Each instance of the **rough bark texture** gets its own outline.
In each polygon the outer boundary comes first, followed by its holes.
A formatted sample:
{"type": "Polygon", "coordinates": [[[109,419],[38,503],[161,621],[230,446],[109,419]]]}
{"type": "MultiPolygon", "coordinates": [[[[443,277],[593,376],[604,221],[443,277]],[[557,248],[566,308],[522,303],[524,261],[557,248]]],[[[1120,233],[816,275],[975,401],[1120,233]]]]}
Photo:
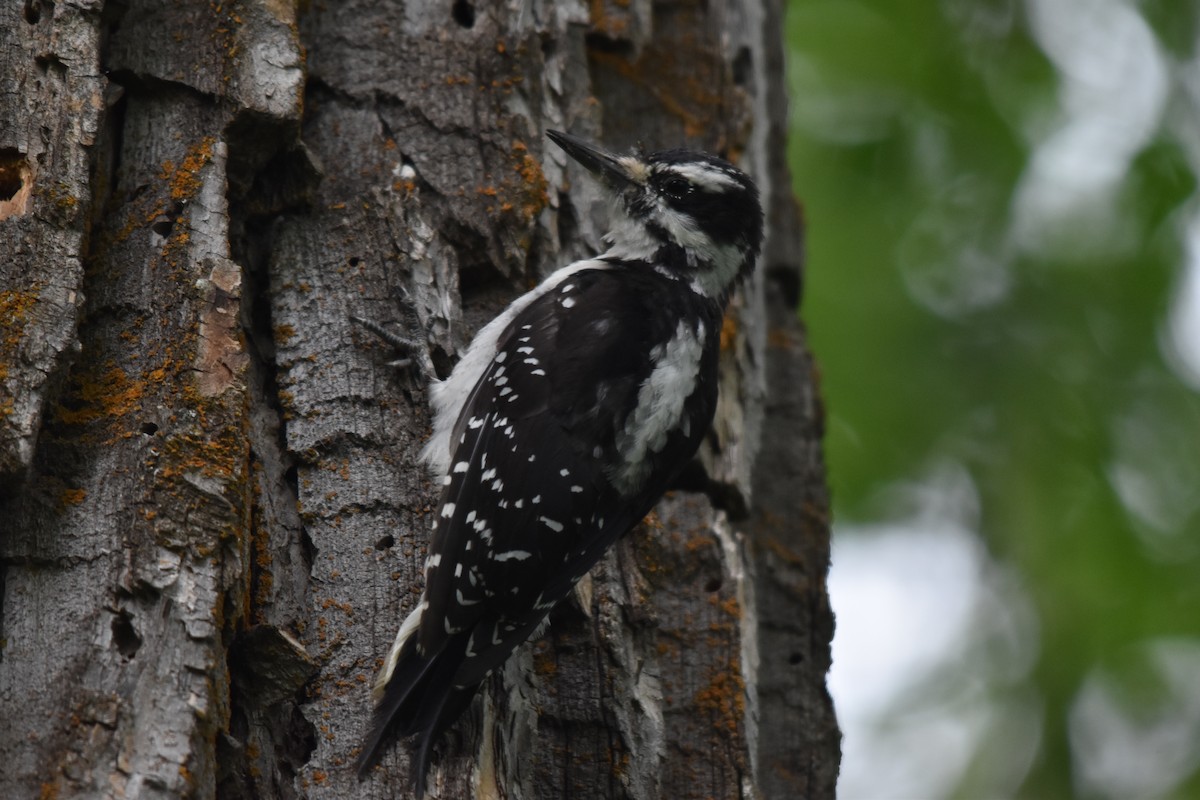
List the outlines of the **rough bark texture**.
{"type": "Polygon", "coordinates": [[[797,320],[801,237],[784,156],[781,11],[776,2],[314,2],[299,13],[286,1],[28,0],[0,5],[0,721],[0,797],[407,797],[407,755],[401,746],[360,786],[349,769],[369,717],[369,685],[402,617],[414,605],[435,488],[416,458],[429,424],[423,383],[388,363],[395,355],[348,321],[353,314],[428,334],[432,360],[443,375],[480,324],[547,271],[598,249],[607,214],[594,186],[541,136],[548,126],[589,136],[611,147],[688,145],[729,155],[758,179],[769,214],[764,266],[735,300],[723,338],[722,399],[712,437],[688,479],[633,536],[622,542],[554,615],[548,636],[521,649],[443,745],[430,793],[445,798],[833,797],[839,738],[824,683],[832,625],[825,589],[828,525],[814,375],[797,320]]]}

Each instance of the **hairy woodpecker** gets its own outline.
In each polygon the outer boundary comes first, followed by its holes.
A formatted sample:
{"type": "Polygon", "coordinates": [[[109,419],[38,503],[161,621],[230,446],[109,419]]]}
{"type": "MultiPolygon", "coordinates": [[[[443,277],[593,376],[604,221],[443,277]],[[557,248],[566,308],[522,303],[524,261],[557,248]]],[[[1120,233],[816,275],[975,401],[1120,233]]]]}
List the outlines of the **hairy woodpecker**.
{"type": "Polygon", "coordinates": [[[392,738],[414,736],[412,765],[416,796],[423,797],[432,744],[465,710],[481,682],[533,634],[614,541],[637,525],[696,451],[713,418],[717,396],[717,364],[723,314],[734,285],[753,270],[761,245],[763,222],[757,188],[743,172],[721,158],[686,150],[616,156],[562,132],[548,131],[549,138],[596,177],[616,201],[605,254],[560,268],[482,328],[448,378],[432,384],[433,433],[422,455],[444,484],[425,567],[425,587],[420,602],[401,626],[374,686],[375,714],[357,766],[362,780],[392,738]]]}

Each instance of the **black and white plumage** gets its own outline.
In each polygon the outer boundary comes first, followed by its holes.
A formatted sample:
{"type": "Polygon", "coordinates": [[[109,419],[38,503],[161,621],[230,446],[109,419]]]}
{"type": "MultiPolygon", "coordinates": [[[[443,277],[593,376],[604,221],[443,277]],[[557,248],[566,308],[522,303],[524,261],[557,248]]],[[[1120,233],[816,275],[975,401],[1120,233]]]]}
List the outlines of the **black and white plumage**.
{"type": "Polygon", "coordinates": [[[448,379],[431,386],[435,430],[422,455],[444,483],[425,570],[426,584],[420,603],[402,624],[375,685],[376,712],[357,767],[364,778],[392,737],[413,737],[413,774],[417,797],[423,796],[432,744],[462,714],[482,681],[531,635],[612,543],[641,520],[696,451],[711,422],[717,398],[717,364],[723,313],[734,284],[753,269],[761,244],[763,221],[757,190],[747,175],[720,158],[684,150],[621,156],[607,153],[574,137],[551,130],[549,137],[600,180],[614,197],[614,216],[604,255],[563,267],[516,301],[480,331],[448,379]]]}

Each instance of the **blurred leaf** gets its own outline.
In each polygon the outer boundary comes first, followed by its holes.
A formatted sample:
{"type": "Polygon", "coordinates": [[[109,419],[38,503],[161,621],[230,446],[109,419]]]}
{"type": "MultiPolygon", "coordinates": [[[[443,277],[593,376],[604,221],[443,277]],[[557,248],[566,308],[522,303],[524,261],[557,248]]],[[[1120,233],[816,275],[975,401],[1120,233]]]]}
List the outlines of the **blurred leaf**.
{"type": "MultiPolygon", "coordinates": [[[[983,499],[981,533],[993,553],[1019,570],[1040,622],[1041,655],[1020,691],[1043,700],[1041,749],[1018,796],[1067,797],[1075,786],[1066,719],[1087,675],[1099,664],[1153,637],[1200,637],[1200,529],[1188,489],[1192,474],[1200,476],[1200,402],[1170,371],[1161,354],[1161,330],[1181,265],[1180,216],[1196,196],[1197,178],[1186,151],[1166,130],[1130,164],[1114,206],[1127,246],[1095,249],[1114,232],[1081,227],[1065,232],[1086,257],[1044,258],[1020,251],[1012,237],[1014,197],[1037,143],[1060,113],[1056,74],[1023,27],[1023,4],[1001,0],[869,0],[844,2],[794,0],[788,20],[794,132],[790,154],[798,193],[805,205],[809,253],[804,312],[821,366],[828,417],[827,449],[838,519],[869,522],[894,517],[888,488],[947,458],[968,465],[983,499]]],[[[1192,54],[1198,11],[1162,1],[1140,5],[1167,48],[1178,55],[1192,54]]],[[[987,737],[964,786],[977,786],[1000,740],[987,737]]],[[[1190,129],[1174,117],[1169,124],[1200,137],[1195,107],[1190,129]]]]}

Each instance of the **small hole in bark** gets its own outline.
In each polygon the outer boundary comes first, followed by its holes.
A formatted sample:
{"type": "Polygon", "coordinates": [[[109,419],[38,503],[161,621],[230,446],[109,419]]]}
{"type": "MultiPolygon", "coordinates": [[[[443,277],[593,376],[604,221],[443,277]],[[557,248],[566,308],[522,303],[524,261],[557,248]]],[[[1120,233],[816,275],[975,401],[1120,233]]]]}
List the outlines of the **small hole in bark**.
{"type": "Polygon", "coordinates": [[[349,258],[348,262],[350,267],[357,267],[361,262],[361,258],[354,256],[349,258]]]}
{"type": "Polygon", "coordinates": [[[161,237],[166,238],[170,235],[173,225],[171,219],[161,218],[151,225],[153,232],[161,237]]]}
{"type": "Polygon", "coordinates": [[[158,426],[152,422],[146,422],[141,424],[139,429],[142,434],[150,436],[155,435],[158,431],[158,426]]]}
{"type": "Polygon", "coordinates": [[[375,545],[376,549],[381,551],[385,549],[393,547],[395,543],[394,537],[390,535],[387,535],[378,540],[375,545]]]}
{"type": "Polygon", "coordinates": [[[41,17],[40,0],[26,0],[24,7],[24,20],[31,25],[39,23],[41,17]]]}
{"type": "Polygon", "coordinates": [[[436,376],[439,380],[444,380],[450,376],[454,363],[449,353],[439,346],[433,346],[430,351],[430,356],[433,363],[436,376]]]}
{"type": "Polygon", "coordinates": [[[35,55],[35,63],[42,73],[48,73],[52,68],[60,72],[65,72],[66,68],[62,61],[52,54],[35,55]]]}
{"type": "Polygon", "coordinates": [[[632,53],[634,49],[632,40],[628,38],[612,38],[606,34],[592,32],[585,35],[585,43],[588,50],[604,53],[623,54],[632,53]]]}
{"type": "Polygon", "coordinates": [[[461,27],[469,29],[473,27],[475,20],[475,10],[473,6],[465,0],[456,0],[452,8],[452,14],[454,19],[461,27]]]}
{"type": "Polygon", "coordinates": [[[798,652],[794,652],[788,656],[788,663],[791,665],[797,665],[801,663],[802,659],[802,655],[798,652]]]}
{"type": "Polygon", "coordinates": [[[113,642],[121,655],[128,659],[132,659],[142,644],[142,640],[133,626],[131,617],[127,613],[121,612],[114,617],[112,624],[113,642]]]}
{"type": "Polygon", "coordinates": [[[0,219],[21,215],[26,212],[32,189],[32,168],[24,153],[12,148],[0,148],[0,219]]]}
{"type": "Polygon", "coordinates": [[[732,75],[734,83],[739,86],[745,86],[749,81],[751,74],[753,65],[751,51],[746,47],[742,47],[738,51],[733,61],[732,68],[732,75]]]}
{"type": "Polygon", "coordinates": [[[19,151],[9,148],[0,149],[0,202],[12,200],[21,190],[24,186],[28,171],[24,156],[19,151]]]}
{"type": "Polygon", "coordinates": [[[719,578],[713,578],[708,580],[704,587],[705,591],[710,593],[719,591],[722,586],[722,580],[719,578]]]}

